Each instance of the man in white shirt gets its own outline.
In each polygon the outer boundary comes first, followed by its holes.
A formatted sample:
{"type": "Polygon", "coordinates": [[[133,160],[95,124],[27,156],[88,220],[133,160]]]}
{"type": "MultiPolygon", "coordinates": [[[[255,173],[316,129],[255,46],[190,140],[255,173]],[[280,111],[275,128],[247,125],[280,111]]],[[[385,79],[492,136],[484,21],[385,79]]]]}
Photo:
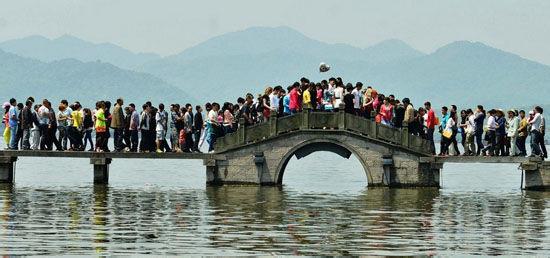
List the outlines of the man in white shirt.
{"type": "Polygon", "coordinates": [[[167,130],[168,115],[166,111],[164,109],[164,104],[160,103],[159,106],[158,112],[157,112],[155,117],[156,123],[156,137],[157,153],[162,153],[165,146],[166,129],[167,130]]]}
{"type": "Polygon", "coordinates": [[[476,130],[475,121],[475,117],[474,112],[470,109],[469,108],[466,112],[467,116],[466,124],[464,129],[466,133],[465,155],[470,156],[472,156],[476,154],[476,147],[474,142],[474,138],[476,130]]]}
{"type": "Polygon", "coordinates": [[[487,123],[486,122],[487,128],[485,138],[487,141],[487,146],[484,147],[482,151],[482,155],[485,156],[487,155],[487,151],[489,152],[489,156],[493,156],[496,143],[496,131],[497,125],[495,117],[496,112],[497,111],[493,109],[488,112],[487,123]]]}
{"type": "Polygon", "coordinates": [[[354,107],[356,115],[360,115],[361,101],[361,92],[363,85],[361,82],[357,82],[356,85],[356,86],[352,92],[351,92],[354,97],[354,107]]]}
{"type": "Polygon", "coordinates": [[[541,152],[540,143],[542,136],[541,128],[542,122],[543,119],[541,114],[542,110],[542,108],[538,106],[534,108],[534,114],[533,118],[528,122],[531,126],[531,157],[540,156],[541,156],[541,152]]]}
{"type": "Polygon", "coordinates": [[[271,112],[277,112],[279,109],[279,94],[282,89],[282,87],[280,86],[275,86],[271,94],[269,96],[270,102],[271,112]]]}

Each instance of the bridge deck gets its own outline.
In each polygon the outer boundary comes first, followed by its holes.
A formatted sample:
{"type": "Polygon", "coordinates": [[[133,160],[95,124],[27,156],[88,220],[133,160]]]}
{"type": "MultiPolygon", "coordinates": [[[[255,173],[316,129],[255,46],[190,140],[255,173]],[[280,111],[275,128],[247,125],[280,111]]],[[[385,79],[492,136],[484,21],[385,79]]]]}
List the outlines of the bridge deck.
{"type": "Polygon", "coordinates": [[[152,152],[148,153],[122,152],[85,152],[63,151],[39,151],[41,150],[23,151],[5,150],[0,152],[0,157],[47,157],[70,158],[100,158],[123,159],[185,159],[208,160],[214,159],[221,160],[225,159],[224,155],[201,153],[156,153],[152,152]]]}

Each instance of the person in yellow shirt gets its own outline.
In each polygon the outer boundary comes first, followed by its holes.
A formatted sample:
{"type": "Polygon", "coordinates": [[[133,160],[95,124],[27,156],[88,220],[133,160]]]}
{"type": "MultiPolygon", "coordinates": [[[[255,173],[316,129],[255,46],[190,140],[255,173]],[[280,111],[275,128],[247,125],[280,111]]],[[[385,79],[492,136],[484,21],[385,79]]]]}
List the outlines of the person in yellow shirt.
{"type": "Polygon", "coordinates": [[[520,152],[519,156],[527,156],[526,147],[526,139],[528,135],[528,128],[529,124],[528,120],[525,115],[525,110],[520,110],[519,113],[520,122],[518,130],[518,137],[516,143],[518,148],[520,152]]]}
{"type": "MultiPolygon", "coordinates": [[[[309,88],[304,88],[303,93],[303,109],[312,109],[311,95],[310,90],[309,88]]],[[[311,87],[310,85],[309,87],[311,87]]]]}
{"type": "Polygon", "coordinates": [[[81,106],[79,103],[75,103],[70,106],[70,107],[72,111],[70,115],[71,117],[71,122],[72,122],[69,126],[69,137],[71,144],[71,150],[79,150],[77,151],[83,150],[82,135],[82,128],[83,118],[81,110],[81,106]]]}

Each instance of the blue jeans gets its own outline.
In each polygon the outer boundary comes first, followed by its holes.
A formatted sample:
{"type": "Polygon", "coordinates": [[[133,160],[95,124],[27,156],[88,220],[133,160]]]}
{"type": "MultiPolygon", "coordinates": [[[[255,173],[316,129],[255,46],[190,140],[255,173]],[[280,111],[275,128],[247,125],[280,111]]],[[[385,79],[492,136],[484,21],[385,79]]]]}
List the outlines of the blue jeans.
{"type": "Polygon", "coordinates": [[[531,131],[531,145],[532,155],[540,156],[541,154],[540,142],[541,138],[541,134],[538,130],[535,130],[531,131]]]}
{"type": "Polygon", "coordinates": [[[10,141],[9,148],[12,149],[16,150],[18,149],[17,136],[18,126],[16,125],[10,127],[10,141]]]}

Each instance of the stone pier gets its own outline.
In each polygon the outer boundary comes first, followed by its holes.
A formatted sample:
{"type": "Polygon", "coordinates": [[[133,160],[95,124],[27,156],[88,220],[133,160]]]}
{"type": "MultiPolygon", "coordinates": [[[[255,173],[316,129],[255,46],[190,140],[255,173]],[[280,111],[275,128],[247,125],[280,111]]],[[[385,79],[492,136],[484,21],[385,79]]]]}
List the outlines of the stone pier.
{"type": "Polygon", "coordinates": [[[93,179],[94,184],[108,184],[109,178],[109,167],[111,162],[111,158],[92,158],[91,157],[90,162],[93,166],[94,180],[93,179]]]}
{"type": "Polygon", "coordinates": [[[541,190],[546,191],[550,190],[550,162],[536,162],[531,161],[527,162],[521,163],[521,167],[524,171],[524,178],[525,176],[524,185],[524,189],[529,190],[541,190]]]}
{"type": "Polygon", "coordinates": [[[0,183],[12,183],[14,182],[15,172],[17,157],[0,157],[0,183]]]}

